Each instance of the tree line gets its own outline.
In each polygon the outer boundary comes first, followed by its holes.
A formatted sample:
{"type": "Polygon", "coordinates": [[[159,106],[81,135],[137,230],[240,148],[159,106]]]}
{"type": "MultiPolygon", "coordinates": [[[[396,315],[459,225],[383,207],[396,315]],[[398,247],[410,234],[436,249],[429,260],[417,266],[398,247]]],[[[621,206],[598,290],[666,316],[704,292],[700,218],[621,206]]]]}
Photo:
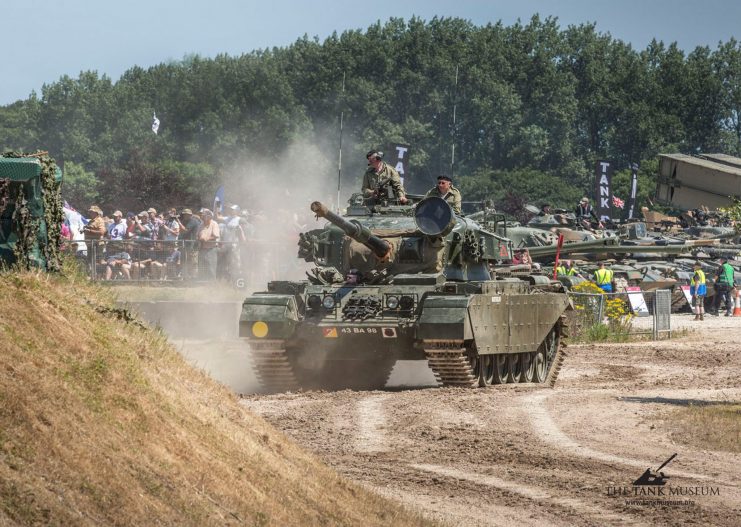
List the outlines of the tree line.
{"type": "Polygon", "coordinates": [[[319,40],[305,36],[288,46],[253,51],[240,56],[190,57],[144,69],[134,65],[116,82],[89,70],[76,77],[64,76],[16,103],[0,107],[0,148],[48,152],[65,166],[64,196],[78,203],[116,204],[136,210],[138,204],[203,203],[233,168],[236,157],[260,155],[263,160],[279,159],[296,140],[314,144],[324,162],[305,170],[326,170],[328,179],[336,176],[339,118],[343,114],[343,184],[358,187],[366,150],[392,143],[412,144],[410,184],[418,192],[430,186],[439,173],[452,173],[466,200],[490,198],[503,202],[514,197],[571,207],[588,189],[597,159],[611,159],[617,168],[615,194],[627,196],[630,163],[640,165],[640,194],[644,199],[652,193],[659,152],[741,154],[741,45],[733,39],[686,53],[675,44],[653,41],[641,51],[586,24],[561,27],[556,19],[534,16],[528,23],[475,25],[459,18],[393,19],[319,40]],[[154,111],[163,124],[157,136],[150,128],[154,111]]]}

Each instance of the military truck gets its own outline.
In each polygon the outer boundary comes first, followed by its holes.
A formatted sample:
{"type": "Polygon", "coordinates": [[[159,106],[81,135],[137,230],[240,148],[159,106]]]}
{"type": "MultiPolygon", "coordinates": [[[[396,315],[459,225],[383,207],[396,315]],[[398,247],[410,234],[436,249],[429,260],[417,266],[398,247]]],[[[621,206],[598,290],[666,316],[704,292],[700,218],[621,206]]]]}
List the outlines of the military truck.
{"type": "Polygon", "coordinates": [[[367,207],[358,196],[343,218],[316,201],[310,209],[329,224],[300,235],[299,256],[316,265],[303,281],[273,281],[266,290],[244,299],[238,331],[249,344],[257,374],[267,391],[321,388],[382,389],[396,360],[426,360],[442,386],[480,387],[511,382],[554,384],[563,359],[563,339],[567,333],[564,313],[572,307],[562,285],[546,276],[532,273],[528,266],[512,264],[512,241],[485,230],[472,220],[454,214],[448,203],[437,197],[426,198],[412,207],[392,203],[367,207]]]}
{"type": "Polygon", "coordinates": [[[63,212],[60,190],[62,177],[61,171],[50,157],[44,152],[33,154],[23,154],[10,152],[0,156],[0,264],[5,267],[16,265],[23,269],[37,268],[47,270],[58,270],[60,265],[60,243],[63,212]]]}

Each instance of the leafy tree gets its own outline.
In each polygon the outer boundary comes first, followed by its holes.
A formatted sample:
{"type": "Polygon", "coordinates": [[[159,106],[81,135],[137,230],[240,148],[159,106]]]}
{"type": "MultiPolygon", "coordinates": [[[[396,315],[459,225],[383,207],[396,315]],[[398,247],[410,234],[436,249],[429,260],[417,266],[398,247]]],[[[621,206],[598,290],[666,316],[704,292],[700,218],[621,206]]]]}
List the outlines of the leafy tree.
{"type": "MultiPolygon", "coordinates": [[[[643,171],[660,151],[741,153],[741,47],[734,38],[713,50],[701,46],[686,54],[674,43],[653,42],[639,51],[586,23],[561,29],[556,19],[536,16],[523,23],[476,26],[462,19],[438,17],[431,20],[394,18],[320,40],[305,35],[289,46],[207,58],[196,55],[146,68],[133,66],[115,83],[93,71],[81,72],[76,78],[66,75],[42,88],[41,94],[0,108],[0,147],[27,150],[45,150],[69,166],[70,190],[84,199],[91,198],[136,209],[139,204],[200,201],[240,163],[263,162],[266,167],[280,163],[296,145],[315,144],[312,164],[298,171],[322,171],[320,181],[332,181],[339,139],[339,115],[343,114],[343,186],[355,187],[365,167],[364,152],[397,141],[412,144],[410,187],[423,192],[438,174],[451,172],[467,197],[514,197],[531,203],[546,200],[557,206],[569,206],[587,191],[596,159],[611,159],[619,168],[641,163],[641,192],[649,192],[655,173],[643,171]],[[153,111],[162,122],[158,135],[150,132],[153,111]],[[82,181],[92,172],[97,183],[84,192],[82,181]]],[[[280,174],[270,184],[291,186],[293,176],[280,174]]],[[[624,170],[616,175],[617,190],[624,183],[624,170]]]]}
{"type": "Polygon", "coordinates": [[[86,171],[82,165],[71,161],[64,163],[63,179],[61,191],[63,197],[70,205],[81,210],[85,206],[89,206],[96,203],[100,200],[100,183],[93,172],[86,171]]]}

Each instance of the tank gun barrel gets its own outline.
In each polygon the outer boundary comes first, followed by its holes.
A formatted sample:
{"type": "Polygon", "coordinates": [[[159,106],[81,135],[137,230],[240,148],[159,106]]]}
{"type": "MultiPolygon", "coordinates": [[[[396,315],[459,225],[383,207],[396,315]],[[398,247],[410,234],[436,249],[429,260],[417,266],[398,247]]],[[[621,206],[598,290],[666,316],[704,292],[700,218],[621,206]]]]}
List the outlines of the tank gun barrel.
{"type": "MultiPolygon", "coordinates": [[[[619,239],[615,238],[606,238],[602,239],[581,242],[576,242],[564,244],[560,250],[560,254],[582,253],[586,252],[593,253],[608,253],[617,254],[640,253],[659,253],[678,254],[703,246],[717,246],[717,240],[707,240],[707,243],[697,243],[701,240],[693,240],[694,243],[674,244],[658,245],[660,244],[640,245],[633,245],[621,244],[619,239]]],[[[556,245],[546,245],[548,246],[530,247],[527,249],[532,257],[541,257],[554,256],[557,251],[556,245]]]]}
{"type": "Polygon", "coordinates": [[[319,217],[324,218],[341,229],[347,236],[369,248],[378,258],[383,259],[387,258],[391,250],[391,245],[386,241],[372,234],[369,228],[363,225],[356,220],[349,221],[334,213],[319,201],[316,201],[311,204],[311,210],[319,217]]]}

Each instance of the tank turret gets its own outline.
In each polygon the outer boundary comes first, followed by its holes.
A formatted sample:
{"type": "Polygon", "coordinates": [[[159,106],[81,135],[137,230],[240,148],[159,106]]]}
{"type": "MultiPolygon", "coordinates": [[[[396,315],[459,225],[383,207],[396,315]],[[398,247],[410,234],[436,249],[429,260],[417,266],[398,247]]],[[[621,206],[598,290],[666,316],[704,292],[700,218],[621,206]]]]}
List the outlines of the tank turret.
{"type": "Polygon", "coordinates": [[[377,257],[383,260],[387,258],[391,250],[391,245],[383,239],[373,235],[368,227],[361,224],[356,220],[349,221],[332,212],[324,205],[320,202],[316,201],[311,204],[311,210],[319,217],[324,218],[340,228],[347,236],[369,248],[377,257]]]}

